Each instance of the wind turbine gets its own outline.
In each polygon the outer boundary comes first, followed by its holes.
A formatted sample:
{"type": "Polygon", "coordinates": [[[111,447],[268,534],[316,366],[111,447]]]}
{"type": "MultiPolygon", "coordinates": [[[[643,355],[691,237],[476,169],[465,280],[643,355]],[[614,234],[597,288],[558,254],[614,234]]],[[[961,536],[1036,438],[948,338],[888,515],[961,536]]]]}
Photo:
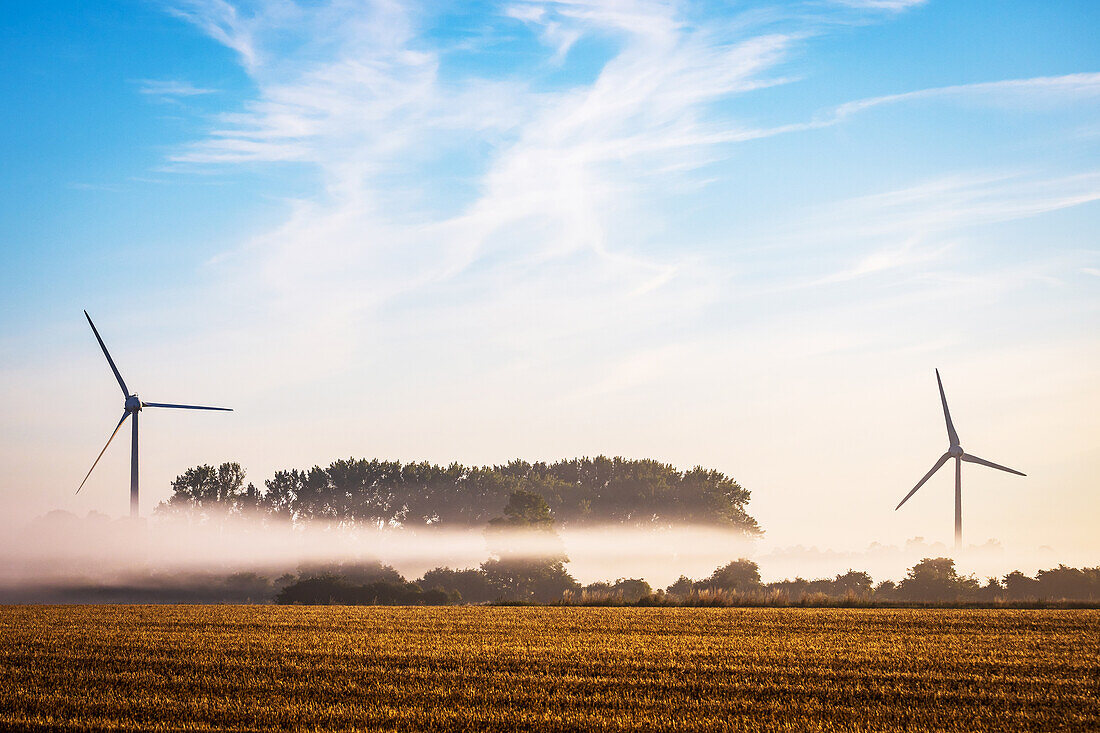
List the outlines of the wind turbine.
{"type": "Polygon", "coordinates": [[[965,461],[989,467],[1021,476],[1027,475],[1013,469],[977,457],[965,452],[960,445],[958,436],[952,422],[938,369],[936,369],[936,377],[945,418],[947,431],[950,443],[948,451],[939,458],[932,468],[902,500],[897,506],[896,511],[911,497],[951,458],[955,458],[955,549],[961,549],[962,541],[961,462],[965,461]]]}
{"type": "Polygon", "coordinates": [[[132,415],[131,467],[130,490],[130,512],[132,520],[138,518],[138,465],[138,413],[145,407],[198,410],[232,411],[231,408],[144,402],[140,400],[136,394],[131,394],[128,389],[91,318],[85,309],[84,313],[113,373],[121,388],[125,399],[124,412],[116,427],[75,493],[79,493],[86,481],[126,419],[132,415]]]}

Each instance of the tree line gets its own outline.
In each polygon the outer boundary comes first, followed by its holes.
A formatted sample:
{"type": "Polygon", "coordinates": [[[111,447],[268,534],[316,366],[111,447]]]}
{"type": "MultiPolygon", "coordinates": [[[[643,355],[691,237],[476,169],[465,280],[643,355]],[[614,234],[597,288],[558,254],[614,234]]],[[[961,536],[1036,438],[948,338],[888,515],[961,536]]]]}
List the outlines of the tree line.
{"type": "Polygon", "coordinates": [[[566,572],[545,574],[517,582],[517,574],[502,573],[494,566],[471,569],[434,568],[414,581],[407,581],[394,568],[376,563],[348,563],[300,569],[297,576],[286,575],[276,581],[275,601],[279,603],[437,605],[459,603],[521,602],[591,605],[620,604],[661,605],[800,605],[940,603],[948,604],[1077,603],[1100,603],[1100,567],[1079,569],[1061,565],[1030,577],[1019,571],[981,583],[973,577],[959,575],[951,558],[925,558],[913,566],[899,583],[887,580],[874,585],[869,573],[853,570],[830,578],[810,580],[800,579],[762,583],[756,562],[742,558],[717,568],[709,577],[693,580],[683,576],[666,588],[656,590],[642,578],[627,578],[581,585],[566,572]]]}
{"type": "Polygon", "coordinates": [[[279,470],[260,487],[246,480],[240,463],[226,462],[218,467],[202,465],[189,468],[172,482],[173,495],[156,509],[161,513],[185,511],[203,516],[238,514],[303,523],[326,522],[342,526],[466,528],[484,526],[500,514],[512,492],[523,491],[543,497],[558,526],[607,523],[636,526],[663,527],[692,524],[721,527],[753,536],[763,534],[757,522],[745,511],[751,493],[720,471],[697,467],[684,471],[654,460],[599,456],[544,463],[515,460],[503,465],[475,467],[348,458],[334,461],[327,467],[279,470]]]}
{"type": "MultiPolygon", "coordinates": [[[[727,527],[751,536],[761,532],[756,522],[743,511],[750,493],[719,472],[697,468],[684,472],[655,461],[599,457],[545,464],[514,461],[503,466],[472,468],[358,459],[336,460],[329,467],[277,472],[262,491],[244,481],[244,472],[236,462],[192,467],[172,482],[174,495],[157,509],[165,514],[181,511],[204,518],[239,515],[281,519],[294,523],[325,522],[339,525],[387,527],[424,526],[483,527],[491,556],[477,568],[436,567],[412,582],[382,563],[343,563],[299,568],[297,576],[286,574],[274,582],[275,602],[416,605],[466,602],[619,603],[686,605],[763,605],[853,603],[990,603],[1052,601],[1100,602],[1100,568],[1054,568],[1030,577],[1019,571],[981,583],[976,577],[959,575],[951,558],[924,558],[898,583],[888,580],[873,585],[870,574],[852,570],[829,579],[762,582],[756,562],[742,558],[721,566],[705,579],[681,577],[665,589],[654,589],[642,578],[625,578],[582,586],[564,567],[569,562],[554,525],[591,522],[665,526],[681,522],[727,527]],[[517,535],[541,535],[543,556],[525,555],[517,535]]],[[[268,580],[248,574],[233,581],[255,593],[268,580]]]]}
{"type": "MultiPolygon", "coordinates": [[[[1031,578],[1016,570],[1003,579],[989,578],[983,586],[975,577],[959,575],[951,558],[926,558],[913,566],[898,584],[888,580],[875,585],[867,572],[850,570],[831,579],[807,580],[800,578],[763,584],[757,563],[743,557],[715,569],[709,577],[696,580],[683,576],[666,588],[654,590],[643,578],[625,578],[583,586],[564,568],[569,559],[560,545],[535,558],[525,554],[514,542],[517,534],[556,538],[555,519],[546,500],[533,492],[513,491],[501,515],[490,520],[486,532],[491,555],[479,568],[455,569],[438,566],[410,584],[392,568],[375,563],[367,566],[332,566],[299,573],[299,580],[279,591],[279,603],[353,603],[355,598],[373,597],[380,603],[532,602],[545,603],[629,603],[681,605],[765,605],[851,603],[937,602],[944,603],[1027,601],[1044,599],[1100,601],[1100,568],[1077,569],[1060,566],[1031,578]]],[[[542,542],[542,547],[552,547],[554,542],[542,542]]]]}
{"type": "Polygon", "coordinates": [[[887,580],[874,584],[868,572],[850,570],[831,579],[809,580],[798,578],[766,583],[761,582],[757,564],[743,558],[716,569],[710,577],[696,581],[683,576],[664,591],[667,595],[682,599],[717,594],[797,603],[816,600],[848,600],[881,603],[998,603],[1054,601],[1100,602],[1100,567],[1078,569],[1061,565],[1051,570],[1040,570],[1033,578],[1017,570],[1001,578],[991,577],[982,582],[973,576],[959,575],[952,558],[923,558],[908,570],[906,576],[898,582],[887,580]]]}

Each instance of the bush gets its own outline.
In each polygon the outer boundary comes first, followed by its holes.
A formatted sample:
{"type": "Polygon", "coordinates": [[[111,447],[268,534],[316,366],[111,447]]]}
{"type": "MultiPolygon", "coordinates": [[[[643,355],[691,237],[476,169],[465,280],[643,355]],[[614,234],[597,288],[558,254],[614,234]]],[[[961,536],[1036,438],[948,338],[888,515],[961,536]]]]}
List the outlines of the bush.
{"type": "Polygon", "coordinates": [[[281,589],[275,599],[278,604],[324,605],[443,605],[460,602],[462,596],[437,589],[424,592],[415,584],[403,581],[395,582],[381,580],[363,584],[353,583],[345,578],[329,573],[323,575],[304,578],[281,589]]]}
{"type": "Polygon", "coordinates": [[[479,569],[465,569],[457,570],[445,567],[439,567],[428,571],[416,582],[424,591],[440,590],[458,597],[467,603],[485,603],[495,599],[497,594],[485,573],[479,569]]]}
{"type": "Polygon", "coordinates": [[[610,592],[622,600],[628,602],[635,602],[644,597],[651,595],[654,592],[649,583],[642,579],[618,579],[614,585],[610,587],[610,592]]]}
{"type": "Polygon", "coordinates": [[[549,602],[560,600],[566,591],[575,591],[579,589],[579,583],[564,569],[564,563],[559,561],[549,561],[539,558],[510,558],[501,560],[491,559],[482,564],[482,568],[498,599],[512,601],[526,601],[549,602]]]}
{"type": "Polygon", "coordinates": [[[669,596],[684,597],[690,595],[694,587],[694,581],[682,574],[677,581],[667,587],[666,592],[669,596]]]}
{"type": "Polygon", "coordinates": [[[748,559],[741,558],[724,566],[717,568],[708,579],[695,584],[695,590],[722,591],[741,594],[756,592],[762,588],[758,564],[748,559]]]}

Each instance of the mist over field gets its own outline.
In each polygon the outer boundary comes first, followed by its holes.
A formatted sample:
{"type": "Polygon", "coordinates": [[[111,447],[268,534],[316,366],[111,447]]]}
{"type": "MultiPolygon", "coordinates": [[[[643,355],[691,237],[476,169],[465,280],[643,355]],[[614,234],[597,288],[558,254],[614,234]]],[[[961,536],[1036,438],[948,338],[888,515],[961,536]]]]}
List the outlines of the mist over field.
{"type": "MultiPolygon", "coordinates": [[[[492,553],[484,528],[454,529],[386,529],[304,526],[235,518],[214,524],[193,524],[177,519],[156,519],[133,525],[126,519],[113,520],[99,514],[84,519],[58,512],[37,520],[8,538],[0,550],[6,560],[0,573],[0,583],[9,586],[70,580],[109,581],[140,572],[172,573],[262,571],[292,572],[300,565],[369,561],[390,564],[407,577],[415,577],[434,567],[475,568],[492,553]]],[[[553,534],[508,531],[494,540],[507,542],[511,556],[541,557],[563,550],[570,559],[568,568],[581,582],[643,576],[656,586],[674,581],[681,574],[708,575],[718,564],[753,553],[753,544],[741,534],[708,527],[684,527],[669,529],[632,529],[614,525],[562,529],[553,534]]]]}
{"type": "Polygon", "coordinates": [[[506,542],[512,556],[540,557],[563,551],[569,558],[566,568],[581,584],[625,578],[645,578],[655,589],[666,587],[682,575],[703,579],[719,566],[742,557],[758,562],[763,581],[830,578],[850,570],[867,571],[876,582],[904,578],[906,570],[925,557],[954,557],[960,574],[999,578],[1016,569],[1032,575],[1038,569],[1089,563],[1088,555],[1059,552],[1050,547],[1021,549],[1002,546],[993,540],[955,552],[943,544],[913,538],[902,545],[875,544],[860,550],[770,546],[766,539],[752,540],[739,533],[703,526],[644,528],[604,525],[562,528],[554,533],[506,532],[490,540],[484,528],[467,529],[328,527],[234,517],[206,523],[184,517],[160,517],[135,523],[94,513],[82,518],[66,512],[53,512],[7,534],[0,541],[0,600],[36,598],[35,593],[64,588],[92,589],[130,584],[154,585],[252,572],[272,579],[305,568],[378,561],[411,579],[435,567],[476,568],[491,555],[493,543],[506,542]]]}

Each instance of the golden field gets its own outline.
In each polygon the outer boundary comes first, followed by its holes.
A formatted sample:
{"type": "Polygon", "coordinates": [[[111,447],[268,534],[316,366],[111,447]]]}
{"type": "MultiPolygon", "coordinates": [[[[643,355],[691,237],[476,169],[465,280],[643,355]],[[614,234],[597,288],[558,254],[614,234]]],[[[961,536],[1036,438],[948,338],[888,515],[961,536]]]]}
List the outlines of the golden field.
{"type": "Polygon", "coordinates": [[[500,607],[10,606],[0,608],[0,727],[7,729],[254,730],[270,729],[625,730],[1100,730],[1100,610],[756,609],[500,607]]]}

